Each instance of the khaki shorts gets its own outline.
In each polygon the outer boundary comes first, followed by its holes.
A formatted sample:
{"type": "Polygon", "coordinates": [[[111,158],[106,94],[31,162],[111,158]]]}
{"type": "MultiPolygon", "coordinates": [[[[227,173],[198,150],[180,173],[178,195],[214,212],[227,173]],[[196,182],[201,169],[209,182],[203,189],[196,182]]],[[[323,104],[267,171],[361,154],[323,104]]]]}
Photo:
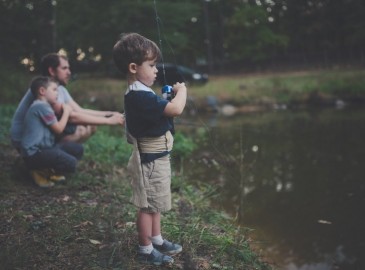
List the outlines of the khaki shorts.
{"type": "Polygon", "coordinates": [[[148,208],[141,208],[142,211],[150,213],[161,212],[167,211],[171,209],[171,191],[170,187],[171,183],[171,174],[170,155],[167,155],[148,163],[142,163],[142,171],[144,179],[146,193],[147,195],[148,208]]]}

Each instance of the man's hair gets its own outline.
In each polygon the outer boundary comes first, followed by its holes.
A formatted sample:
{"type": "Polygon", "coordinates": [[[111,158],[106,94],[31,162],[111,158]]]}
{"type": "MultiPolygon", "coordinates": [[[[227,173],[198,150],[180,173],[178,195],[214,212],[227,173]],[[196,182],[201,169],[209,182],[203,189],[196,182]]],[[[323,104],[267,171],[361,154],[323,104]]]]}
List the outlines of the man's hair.
{"type": "Polygon", "coordinates": [[[130,63],[134,63],[140,66],[144,61],[157,59],[157,61],[160,59],[161,55],[160,49],[158,47],[154,42],[136,33],[128,33],[126,34],[122,34],[120,38],[116,43],[113,48],[113,56],[115,64],[120,72],[124,75],[128,75],[128,68],[130,63]]]}
{"type": "Polygon", "coordinates": [[[47,88],[51,82],[57,83],[53,78],[45,76],[37,76],[39,77],[35,77],[31,82],[30,87],[32,93],[35,98],[37,98],[39,93],[39,89],[42,87],[47,88]]]}
{"type": "Polygon", "coordinates": [[[51,68],[54,70],[58,69],[57,68],[60,64],[60,58],[62,58],[67,61],[68,61],[67,57],[66,56],[55,53],[50,53],[43,56],[43,58],[41,60],[41,74],[44,76],[49,76],[52,74],[49,74],[49,68],[51,68]]]}

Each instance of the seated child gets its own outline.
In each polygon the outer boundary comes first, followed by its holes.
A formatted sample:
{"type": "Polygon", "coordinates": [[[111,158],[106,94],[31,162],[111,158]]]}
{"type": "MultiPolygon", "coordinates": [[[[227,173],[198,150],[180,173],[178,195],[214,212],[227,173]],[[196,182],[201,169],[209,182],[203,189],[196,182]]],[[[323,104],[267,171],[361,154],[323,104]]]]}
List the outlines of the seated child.
{"type": "Polygon", "coordinates": [[[52,106],[57,100],[58,93],[57,88],[58,84],[51,77],[36,77],[32,81],[30,86],[32,93],[36,98],[28,110],[25,118],[21,144],[21,153],[25,163],[28,168],[33,179],[38,186],[43,187],[53,187],[55,182],[65,180],[64,174],[75,172],[77,162],[82,158],[83,152],[83,147],[81,144],[72,142],[61,142],[57,143],[56,136],[62,133],[66,126],[71,110],[70,106],[63,104],[63,113],[58,121],[52,106]]]}

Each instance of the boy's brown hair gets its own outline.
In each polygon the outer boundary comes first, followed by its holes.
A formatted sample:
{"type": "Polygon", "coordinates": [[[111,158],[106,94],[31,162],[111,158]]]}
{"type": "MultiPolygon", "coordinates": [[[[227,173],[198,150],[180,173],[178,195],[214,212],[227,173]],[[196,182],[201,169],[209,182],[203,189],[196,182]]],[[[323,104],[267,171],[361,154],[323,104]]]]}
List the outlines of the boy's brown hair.
{"type": "Polygon", "coordinates": [[[120,72],[124,75],[128,75],[128,68],[130,63],[134,63],[140,65],[147,60],[159,60],[161,56],[161,52],[156,43],[136,33],[129,33],[125,34],[122,34],[120,38],[116,43],[113,48],[113,56],[115,64],[120,72]]]}
{"type": "Polygon", "coordinates": [[[42,87],[47,88],[51,82],[57,83],[53,78],[44,76],[38,76],[40,77],[35,77],[32,81],[30,85],[30,88],[32,93],[35,98],[37,98],[39,93],[39,89],[42,87]]]}

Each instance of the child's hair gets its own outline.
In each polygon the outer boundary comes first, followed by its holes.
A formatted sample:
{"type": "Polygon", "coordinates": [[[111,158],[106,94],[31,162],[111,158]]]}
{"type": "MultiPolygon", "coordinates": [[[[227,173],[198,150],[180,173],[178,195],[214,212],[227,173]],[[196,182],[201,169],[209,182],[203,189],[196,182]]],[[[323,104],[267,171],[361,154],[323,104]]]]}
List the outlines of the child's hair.
{"type": "Polygon", "coordinates": [[[39,90],[41,87],[47,88],[51,82],[57,83],[53,78],[44,76],[38,76],[40,77],[36,77],[31,81],[30,88],[32,93],[35,98],[39,97],[38,96],[39,90]]]}
{"type": "Polygon", "coordinates": [[[113,56],[115,64],[120,72],[124,75],[128,75],[128,68],[130,63],[134,63],[140,66],[144,61],[156,59],[158,61],[161,56],[161,52],[156,43],[142,36],[137,33],[128,33],[126,34],[122,34],[120,38],[116,43],[113,48],[113,56]]]}

